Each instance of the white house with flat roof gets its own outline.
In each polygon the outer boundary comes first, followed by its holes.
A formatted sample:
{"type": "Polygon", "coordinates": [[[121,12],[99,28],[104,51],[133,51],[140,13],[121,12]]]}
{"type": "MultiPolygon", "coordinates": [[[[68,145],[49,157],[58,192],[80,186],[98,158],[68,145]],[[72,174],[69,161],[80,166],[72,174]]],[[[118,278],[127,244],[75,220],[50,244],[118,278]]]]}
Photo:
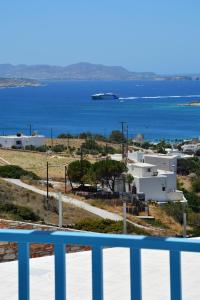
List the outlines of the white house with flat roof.
{"type": "Polygon", "coordinates": [[[21,149],[19,148],[24,148],[27,146],[32,146],[39,147],[44,145],[45,141],[45,137],[42,135],[38,135],[28,136],[20,134],[19,135],[1,136],[0,137],[0,146],[3,148],[10,148],[15,147],[21,149]]]}
{"type": "Polygon", "coordinates": [[[128,173],[134,177],[134,185],[136,189],[136,193],[144,193],[146,201],[150,200],[154,200],[159,202],[176,201],[186,201],[182,192],[177,190],[176,181],[176,173],[171,171],[161,170],[155,165],[147,163],[132,163],[128,165],[128,173]]]}
{"type": "MultiPolygon", "coordinates": [[[[159,202],[176,201],[186,201],[182,191],[177,190],[176,174],[177,168],[177,161],[178,155],[170,155],[155,153],[150,154],[140,151],[134,152],[128,152],[128,158],[134,162],[128,164],[128,173],[132,175],[134,178],[133,186],[135,186],[137,194],[144,193],[146,201],[150,200],[154,200],[159,202]]],[[[115,191],[122,191],[122,184],[120,180],[116,187],[115,191]]],[[[113,154],[112,159],[121,160],[121,156],[119,153],[117,156],[113,154]]]]}

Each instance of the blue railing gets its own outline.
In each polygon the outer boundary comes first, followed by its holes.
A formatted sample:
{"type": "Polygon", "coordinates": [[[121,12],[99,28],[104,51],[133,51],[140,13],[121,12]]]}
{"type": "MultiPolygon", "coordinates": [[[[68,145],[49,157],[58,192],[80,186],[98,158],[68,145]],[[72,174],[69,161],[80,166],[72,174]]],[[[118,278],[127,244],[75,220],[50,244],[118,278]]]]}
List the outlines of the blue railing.
{"type": "Polygon", "coordinates": [[[0,230],[0,241],[18,242],[18,268],[19,300],[30,300],[29,277],[29,244],[32,243],[54,244],[55,260],[55,300],[66,300],[66,284],[65,255],[66,245],[84,245],[91,246],[92,250],[92,290],[93,300],[103,300],[103,254],[102,249],[105,247],[123,247],[130,248],[130,272],[131,300],[142,300],[141,269],[141,249],[149,249],[168,250],[170,253],[170,274],[171,300],[182,300],[181,273],[181,251],[190,252],[200,252],[200,241],[196,240],[175,238],[156,238],[140,236],[116,235],[69,232],[53,232],[41,231],[19,230],[0,230]]]}

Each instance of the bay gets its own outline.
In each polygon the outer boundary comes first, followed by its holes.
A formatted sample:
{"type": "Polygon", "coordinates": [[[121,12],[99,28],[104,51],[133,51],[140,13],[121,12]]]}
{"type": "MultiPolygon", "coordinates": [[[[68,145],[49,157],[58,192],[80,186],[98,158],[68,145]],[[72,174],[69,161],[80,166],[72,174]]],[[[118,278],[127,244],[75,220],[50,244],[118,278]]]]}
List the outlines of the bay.
{"type": "Polygon", "coordinates": [[[195,137],[200,136],[200,107],[184,106],[179,104],[200,100],[200,81],[176,81],[66,81],[44,82],[44,86],[23,88],[0,89],[0,134],[11,134],[21,131],[26,135],[29,131],[29,125],[31,124],[33,129],[39,133],[49,136],[52,127],[54,137],[63,132],[75,134],[85,131],[107,135],[114,129],[121,129],[120,121],[128,122],[129,129],[129,138],[141,132],[149,140],[170,139],[170,140],[195,137]],[[92,101],[91,95],[100,92],[112,92],[118,95],[121,99],[117,100],[92,101]]]}

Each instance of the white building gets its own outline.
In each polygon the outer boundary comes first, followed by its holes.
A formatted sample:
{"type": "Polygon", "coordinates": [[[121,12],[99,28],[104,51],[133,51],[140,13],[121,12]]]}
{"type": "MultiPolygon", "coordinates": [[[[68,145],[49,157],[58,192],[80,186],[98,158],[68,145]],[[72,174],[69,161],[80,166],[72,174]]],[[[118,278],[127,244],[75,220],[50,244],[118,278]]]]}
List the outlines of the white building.
{"type": "Polygon", "coordinates": [[[129,159],[134,161],[137,162],[143,162],[145,152],[141,151],[134,151],[132,152],[128,152],[128,157],[129,159]]]}
{"type": "Polygon", "coordinates": [[[191,158],[195,156],[192,154],[186,154],[182,152],[181,153],[178,149],[172,148],[174,149],[168,148],[167,148],[164,150],[168,153],[166,154],[170,156],[176,155],[178,160],[178,158],[184,159],[191,158]]]}
{"type": "Polygon", "coordinates": [[[118,161],[122,161],[122,154],[113,154],[109,156],[111,157],[110,158],[113,160],[118,161]]]}
{"type": "Polygon", "coordinates": [[[176,173],[171,171],[165,170],[161,170],[155,165],[147,163],[133,163],[128,165],[129,172],[134,178],[134,185],[136,188],[136,193],[144,193],[146,201],[150,200],[154,200],[159,202],[176,201],[186,201],[182,192],[176,189],[176,173]]]}
{"type": "Polygon", "coordinates": [[[176,172],[177,168],[177,155],[173,155],[157,154],[145,154],[144,157],[144,161],[145,163],[149,163],[157,166],[158,169],[174,172],[176,172]]]}
{"type": "Polygon", "coordinates": [[[3,148],[10,148],[14,147],[19,148],[24,148],[27,146],[32,146],[39,147],[43,145],[44,145],[45,139],[45,137],[41,135],[28,136],[24,135],[21,134],[21,135],[0,136],[0,146],[3,148]]]}
{"type": "MultiPolygon", "coordinates": [[[[146,201],[150,200],[154,200],[159,202],[176,201],[186,201],[182,191],[177,190],[176,174],[177,168],[177,161],[178,155],[170,155],[155,153],[150,154],[141,151],[129,152],[127,157],[135,163],[128,163],[128,171],[134,178],[133,186],[135,186],[137,194],[144,193],[146,201]]],[[[115,189],[117,191],[122,191],[123,186],[120,180],[115,189]]],[[[112,158],[121,161],[121,155],[119,154],[112,157],[112,158]]]]}
{"type": "MultiPolygon", "coordinates": [[[[128,159],[136,162],[143,162],[143,160],[145,152],[141,151],[136,151],[132,152],[128,152],[128,159]]],[[[117,161],[121,161],[122,159],[122,154],[112,154],[114,155],[110,155],[110,158],[117,161]]]]}
{"type": "Polygon", "coordinates": [[[182,146],[181,147],[183,152],[194,153],[198,150],[200,149],[200,145],[199,143],[197,144],[185,144],[182,146]]]}

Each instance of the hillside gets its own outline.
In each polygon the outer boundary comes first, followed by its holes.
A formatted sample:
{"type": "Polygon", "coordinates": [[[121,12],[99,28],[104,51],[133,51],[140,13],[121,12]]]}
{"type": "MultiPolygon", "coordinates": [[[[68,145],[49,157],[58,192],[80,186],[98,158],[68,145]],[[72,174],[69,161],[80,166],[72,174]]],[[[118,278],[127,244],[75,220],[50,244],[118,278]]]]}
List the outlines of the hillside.
{"type": "MultiPolygon", "coordinates": [[[[5,219],[17,220],[24,221],[38,221],[40,220],[47,224],[58,224],[58,220],[57,205],[55,200],[52,198],[48,205],[48,210],[47,205],[46,198],[43,196],[8,183],[1,179],[0,180],[0,218],[5,219]],[[32,214],[34,214],[34,218],[33,219],[32,214]]],[[[94,220],[98,219],[98,217],[82,209],[66,203],[63,203],[63,223],[65,226],[73,224],[82,221],[86,218],[91,218],[94,220]]]]}
{"type": "Polygon", "coordinates": [[[184,79],[193,79],[187,76],[163,76],[156,74],[152,72],[133,72],[128,70],[123,67],[119,66],[107,66],[99,64],[93,64],[86,62],[82,62],[66,66],[40,65],[24,65],[0,64],[0,76],[4,77],[13,78],[28,78],[40,80],[44,79],[49,80],[171,80],[175,79],[179,80],[184,79]]]}

